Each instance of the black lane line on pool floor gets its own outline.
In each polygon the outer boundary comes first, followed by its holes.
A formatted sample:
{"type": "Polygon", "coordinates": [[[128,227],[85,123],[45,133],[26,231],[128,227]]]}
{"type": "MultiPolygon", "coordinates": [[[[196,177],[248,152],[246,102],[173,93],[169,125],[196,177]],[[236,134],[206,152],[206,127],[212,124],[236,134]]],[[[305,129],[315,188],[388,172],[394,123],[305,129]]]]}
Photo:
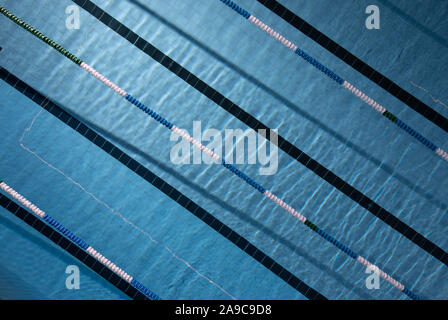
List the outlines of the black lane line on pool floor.
{"type": "Polygon", "coordinates": [[[215,230],[265,267],[287,283],[292,287],[310,300],[327,300],[324,296],[309,286],[237,233],[169,184],[149,170],[83,123],[65,111],[49,99],[12,74],[4,68],[0,67],[0,78],[6,82],[50,113],[99,147],[145,180],[153,185],[215,230]]]}
{"type": "MultiPolygon", "coordinates": [[[[157,62],[165,67],[201,93],[238,119],[257,132],[260,129],[265,129],[268,134],[270,129],[264,124],[200,79],[145,40],[89,0],[72,0],[105,25],[128,41],[157,62]]],[[[448,254],[441,248],[429,240],[385,209],[312,158],[278,134],[278,147],[297,161],[339,190],[380,219],[438,260],[448,266],[448,254]]],[[[264,138],[269,139],[269,135],[264,138]]]]}
{"type": "Polygon", "coordinates": [[[22,220],[50,240],[98,274],[132,299],[139,300],[149,300],[146,296],[140,292],[129,283],[123,279],[76,245],[63,236],[59,231],[54,229],[29,212],[1,193],[0,194],[0,205],[22,220]]]}
{"type": "Polygon", "coordinates": [[[351,67],[356,70],[394,96],[433,123],[448,133],[448,119],[414,96],[399,86],[394,82],[376,70],[331,39],[275,0],[256,0],[261,4],[311,39],[351,67]]]}

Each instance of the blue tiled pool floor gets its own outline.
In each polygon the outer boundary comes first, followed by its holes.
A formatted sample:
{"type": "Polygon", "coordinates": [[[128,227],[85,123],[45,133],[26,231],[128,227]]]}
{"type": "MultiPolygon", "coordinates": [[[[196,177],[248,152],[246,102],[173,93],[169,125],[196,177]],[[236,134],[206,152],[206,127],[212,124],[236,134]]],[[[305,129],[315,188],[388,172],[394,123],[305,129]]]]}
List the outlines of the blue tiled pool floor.
{"type": "MultiPolygon", "coordinates": [[[[382,117],[369,109],[278,43],[238,17],[219,1],[150,1],[144,0],[120,1],[98,0],[92,1],[271,128],[277,128],[281,135],[443,249],[448,251],[447,228],[448,165],[382,117]]],[[[4,134],[0,144],[0,178],[97,248],[165,299],[300,299],[304,297],[190,213],[5,83],[0,81],[0,120],[4,134]]],[[[404,295],[383,281],[379,290],[367,290],[365,283],[368,274],[350,259],[219,166],[203,164],[176,165],[170,161],[171,135],[63,57],[5,18],[1,16],[0,64],[83,121],[291,271],[295,275],[330,299],[405,299],[404,295]]],[[[366,1],[279,1],[447,118],[447,80],[441,65],[447,64],[442,35],[447,34],[446,3],[435,0],[419,7],[399,1],[380,1],[382,29],[369,31],[364,26],[366,1]]],[[[201,121],[203,129],[248,129],[242,123],[84,11],[80,11],[81,30],[67,30],[65,8],[73,2],[46,0],[39,4],[0,0],[0,4],[89,63],[156,111],[192,133],[194,121],[201,121]]],[[[238,166],[331,234],[370,259],[425,298],[446,300],[445,266],[280,150],[276,175],[259,176],[259,164],[238,166]]],[[[23,286],[23,297],[58,299],[126,299],[125,295],[0,208],[0,279],[7,289],[0,291],[0,298],[19,297],[23,286]],[[66,290],[66,266],[74,264],[81,268],[81,289],[66,290]]],[[[441,147],[448,149],[446,133],[349,67],[255,1],[241,0],[240,4],[360,88],[441,147]]]]}

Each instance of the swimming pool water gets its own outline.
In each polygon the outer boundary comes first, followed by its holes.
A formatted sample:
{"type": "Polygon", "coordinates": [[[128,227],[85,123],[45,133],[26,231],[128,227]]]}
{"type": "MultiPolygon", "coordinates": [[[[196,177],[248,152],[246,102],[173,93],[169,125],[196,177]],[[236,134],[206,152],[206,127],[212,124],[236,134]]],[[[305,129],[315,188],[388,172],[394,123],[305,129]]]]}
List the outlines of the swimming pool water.
{"type": "MultiPolygon", "coordinates": [[[[278,130],[280,134],[445,250],[448,246],[447,189],[448,165],[406,134],[323,77],[319,72],[239,17],[219,1],[192,1],[98,0],[93,2],[267,125],[278,130]]],[[[1,82],[0,118],[2,126],[0,177],[39,206],[165,299],[302,299],[306,298],[166,196],[41,109],[5,83],[1,82]]],[[[367,290],[365,270],[339,251],[219,166],[203,164],[175,165],[170,160],[170,134],[50,48],[2,16],[0,42],[0,65],[60,104],[247,239],[315,289],[331,299],[405,299],[404,295],[383,281],[379,290],[367,290]]],[[[364,26],[366,1],[280,1],[324,33],[439,112],[448,117],[446,85],[448,81],[444,73],[446,43],[439,38],[448,33],[446,1],[377,1],[381,11],[381,30],[367,30],[364,26]]],[[[67,30],[65,9],[72,1],[1,1],[0,4],[96,68],[178,126],[192,131],[193,121],[201,121],[202,128],[234,129],[247,127],[81,9],[81,29],[67,30]]],[[[280,150],[276,175],[260,176],[257,164],[237,167],[277,194],[325,230],[378,265],[425,298],[446,300],[447,284],[445,266],[280,150]]],[[[54,299],[120,299],[126,296],[1,208],[0,223],[0,293],[3,298],[18,296],[54,299]],[[65,268],[73,263],[81,269],[81,290],[67,290],[65,268]]],[[[241,0],[238,3],[360,88],[441,147],[448,148],[446,133],[388,94],[256,2],[241,0]]]]}

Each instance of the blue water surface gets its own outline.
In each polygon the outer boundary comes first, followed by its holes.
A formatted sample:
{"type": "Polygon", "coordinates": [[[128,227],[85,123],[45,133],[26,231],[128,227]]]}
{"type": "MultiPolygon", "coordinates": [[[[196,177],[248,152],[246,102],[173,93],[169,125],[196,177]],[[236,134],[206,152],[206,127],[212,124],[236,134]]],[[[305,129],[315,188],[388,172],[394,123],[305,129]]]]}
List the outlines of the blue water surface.
{"type": "MultiPolygon", "coordinates": [[[[218,0],[94,0],[96,4],[268,126],[277,129],[281,135],[442,248],[448,251],[448,164],[417,141],[241,17],[218,0]]],[[[14,188],[164,299],[307,299],[164,194],[2,81],[0,85],[0,121],[4,133],[0,143],[0,177],[14,188]]],[[[171,141],[169,132],[54,50],[1,15],[0,65],[61,105],[248,240],[302,280],[330,299],[404,299],[408,298],[383,280],[378,290],[366,289],[367,270],[220,166],[205,164],[173,164],[169,154],[176,141],[171,141]]],[[[281,3],[440,113],[448,118],[448,80],[446,76],[448,27],[446,1],[285,0],[281,3]],[[365,7],[376,3],[381,11],[381,30],[365,29],[365,7]]],[[[79,30],[67,30],[65,9],[74,3],[68,0],[0,0],[0,4],[89,64],[169,120],[192,133],[193,121],[201,121],[202,129],[248,129],[245,125],[81,9],[79,30]]],[[[279,196],[320,227],[374,263],[426,299],[447,299],[448,282],[444,265],[282,151],[278,152],[278,173],[260,176],[260,164],[237,164],[239,168],[279,196]]],[[[40,299],[127,299],[124,294],[7,211],[0,208],[0,297],[40,299]],[[67,265],[80,266],[81,281],[80,290],[68,290],[65,285],[67,265]]],[[[254,0],[239,0],[239,4],[390,110],[441,148],[448,149],[445,132],[319,46],[254,0]]]]}

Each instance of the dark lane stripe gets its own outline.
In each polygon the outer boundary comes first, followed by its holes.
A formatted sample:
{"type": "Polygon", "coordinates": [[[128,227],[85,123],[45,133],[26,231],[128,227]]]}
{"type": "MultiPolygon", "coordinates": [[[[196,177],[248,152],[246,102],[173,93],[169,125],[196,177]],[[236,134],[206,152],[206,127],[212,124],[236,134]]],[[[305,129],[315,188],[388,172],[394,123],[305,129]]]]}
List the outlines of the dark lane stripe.
{"type": "Polygon", "coordinates": [[[327,298],[309,286],[237,233],[180,192],[148,169],[125,153],[110,142],[83,123],[62,109],[48,98],[44,96],[3,68],[0,68],[0,78],[32,100],[44,109],[72,128],[130,169],[145,180],[150,183],[193,214],[237,246],[243,251],[260,263],[295,289],[309,299],[314,300],[323,300],[327,298]]]}
{"type": "Polygon", "coordinates": [[[75,244],[67,239],[58,231],[54,229],[26,210],[4,195],[0,193],[0,205],[22,220],[30,226],[52,241],[57,245],[91,269],[131,298],[137,300],[148,300],[148,298],[134,287],[105,266],[75,244]]]}
{"type": "Polygon", "coordinates": [[[436,111],[426,104],[409,93],[385,76],[377,71],[331,39],[275,0],[256,0],[260,3],[308,37],[318,43],[324,48],[369,79],[406,104],[411,108],[442,129],[448,132],[448,119],[436,111]]]}
{"type": "MultiPolygon", "coordinates": [[[[145,40],[117,20],[88,0],[72,0],[107,26],[149,56],[172,72],[215,103],[254,130],[265,129],[268,134],[271,130],[264,124],[200,79],[145,40]]],[[[443,263],[448,266],[448,254],[442,249],[393,215],[393,214],[386,210],[329,170],[278,134],[278,147],[297,161],[339,190],[380,219],[434,257],[443,263]]],[[[269,135],[265,138],[269,139],[269,135]]]]}

